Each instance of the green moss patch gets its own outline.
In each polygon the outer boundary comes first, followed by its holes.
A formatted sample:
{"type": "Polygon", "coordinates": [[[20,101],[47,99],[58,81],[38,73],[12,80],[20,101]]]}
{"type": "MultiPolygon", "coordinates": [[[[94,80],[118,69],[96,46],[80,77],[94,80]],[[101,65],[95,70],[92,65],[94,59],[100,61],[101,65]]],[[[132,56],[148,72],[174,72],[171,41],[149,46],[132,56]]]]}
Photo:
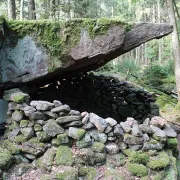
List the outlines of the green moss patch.
{"type": "Polygon", "coordinates": [[[105,179],[107,180],[111,179],[116,180],[124,180],[125,179],[117,170],[113,169],[107,169],[105,172],[105,179]]]}
{"type": "Polygon", "coordinates": [[[64,172],[56,174],[56,179],[59,180],[78,180],[79,179],[78,176],[78,171],[76,169],[72,168],[69,169],[64,171],[64,172]]]}
{"type": "Polygon", "coordinates": [[[128,163],[128,170],[134,175],[141,177],[146,176],[148,174],[148,170],[144,165],[140,164],[132,163],[128,163]]]}
{"type": "Polygon", "coordinates": [[[82,177],[83,177],[89,180],[94,180],[96,178],[97,174],[97,170],[93,167],[83,167],[85,166],[79,168],[79,176],[82,177]]]}
{"type": "Polygon", "coordinates": [[[177,149],[177,145],[178,143],[177,138],[168,138],[167,141],[167,148],[170,149],[174,150],[177,149]]]}
{"type": "Polygon", "coordinates": [[[22,143],[27,141],[27,140],[24,135],[21,134],[21,135],[16,136],[13,141],[18,144],[22,144],[22,143]]]}
{"type": "Polygon", "coordinates": [[[56,153],[55,160],[56,164],[59,165],[65,165],[70,166],[72,165],[74,160],[73,159],[72,151],[71,148],[70,148],[67,146],[59,146],[59,147],[56,153]]]}
{"type": "Polygon", "coordinates": [[[0,169],[3,170],[7,170],[11,164],[12,162],[12,156],[10,152],[11,151],[9,151],[6,149],[4,149],[0,147],[0,169]]]}
{"type": "Polygon", "coordinates": [[[3,147],[10,151],[11,153],[11,154],[15,155],[20,153],[21,149],[17,146],[8,140],[4,140],[3,143],[3,147]]]}
{"type": "Polygon", "coordinates": [[[105,145],[103,143],[99,142],[94,142],[93,147],[92,145],[92,150],[95,152],[99,152],[100,153],[104,151],[105,145]]]}
{"type": "Polygon", "coordinates": [[[157,170],[167,167],[170,163],[170,159],[168,155],[163,151],[159,153],[158,156],[152,157],[151,156],[149,163],[148,161],[147,165],[150,169],[157,170]]]}

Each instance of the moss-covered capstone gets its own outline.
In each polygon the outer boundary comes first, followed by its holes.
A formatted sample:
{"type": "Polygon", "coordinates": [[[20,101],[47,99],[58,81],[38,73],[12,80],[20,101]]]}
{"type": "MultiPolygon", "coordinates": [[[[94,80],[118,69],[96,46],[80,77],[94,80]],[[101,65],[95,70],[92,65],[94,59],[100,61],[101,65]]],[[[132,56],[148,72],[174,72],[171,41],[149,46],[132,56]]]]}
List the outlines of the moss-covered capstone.
{"type": "Polygon", "coordinates": [[[55,158],[55,161],[57,165],[65,165],[70,166],[72,165],[74,161],[72,152],[71,148],[70,148],[67,146],[65,146],[61,145],[57,150],[55,158]]]}

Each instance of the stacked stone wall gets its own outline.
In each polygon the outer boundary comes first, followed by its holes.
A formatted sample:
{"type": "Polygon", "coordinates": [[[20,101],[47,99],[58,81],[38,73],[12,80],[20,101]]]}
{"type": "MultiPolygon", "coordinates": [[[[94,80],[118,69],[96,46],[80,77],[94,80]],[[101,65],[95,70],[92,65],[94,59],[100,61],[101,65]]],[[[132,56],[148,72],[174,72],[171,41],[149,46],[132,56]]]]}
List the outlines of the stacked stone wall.
{"type": "Polygon", "coordinates": [[[132,117],[128,117],[125,122],[118,123],[116,120],[110,117],[106,118],[101,117],[92,112],[81,112],[71,109],[68,104],[63,104],[56,99],[52,102],[44,101],[33,101],[29,102],[29,95],[21,92],[17,92],[10,95],[10,99],[8,113],[9,118],[7,128],[3,138],[0,142],[0,174],[6,171],[13,165],[17,165],[23,163],[29,164],[33,167],[45,170],[46,173],[51,172],[50,176],[46,174],[47,179],[55,178],[60,179],[66,179],[66,176],[76,180],[80,177],[93,179],[97,179],[97,170],[94,166],[100,166],[105,165],[104,169],[109,173],[105,174],[105,179],[120,176],[119,179],[124,178],[123,175],[113,170],[120,166],[123,169],[127,168],[127,172],[133,177],[144,177],[148,178],[157,175],[162,171],[160,177],[165,177],[167,176],[164,170],[175,174],[177,178],[175,159],[172,154],[176,152],[177,146],[176,133],[163,118],[157,116],[150,118],[146,118],[143,123],[140,123],[132,117]],[[55,171],[61,166],[68,166],[69,168],[63,171],[55,171]],[[93,174],[89,174],[91,169],[93,169],[93,174]],[[84,166],[88,167],[87,170],[84,166]]]}

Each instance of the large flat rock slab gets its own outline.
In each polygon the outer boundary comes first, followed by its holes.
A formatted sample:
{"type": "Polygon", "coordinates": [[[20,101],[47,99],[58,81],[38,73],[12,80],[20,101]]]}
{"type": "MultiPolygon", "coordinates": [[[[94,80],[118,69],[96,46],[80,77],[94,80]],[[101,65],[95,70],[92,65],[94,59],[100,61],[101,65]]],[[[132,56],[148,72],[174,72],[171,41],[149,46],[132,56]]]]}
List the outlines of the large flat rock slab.
{"type": "MultiPolygon", "coordinates": [[[[68,74],[81,71],[86,72],[97,68],[105,64],[109,61],[152,39],[156,38],[160,38],[169,34],[173,31],[173,26],[166,24],[156,24],[148,23],[132,24],[124,23],[119,20],[101,19],[94,20],[92,19],[75,19],[77,20],[63,21],[9,21],[4,33],[3,39],[0,38],[0,42],[2,45],[0,52],[0,61],[2,72],[0,82],[8,84],[10,82],[13,87],[13,83],[48,82],[46,81],[68,74]]],[[[0,33],[0,37],[2,37],[2,33],[0,33]]]]}

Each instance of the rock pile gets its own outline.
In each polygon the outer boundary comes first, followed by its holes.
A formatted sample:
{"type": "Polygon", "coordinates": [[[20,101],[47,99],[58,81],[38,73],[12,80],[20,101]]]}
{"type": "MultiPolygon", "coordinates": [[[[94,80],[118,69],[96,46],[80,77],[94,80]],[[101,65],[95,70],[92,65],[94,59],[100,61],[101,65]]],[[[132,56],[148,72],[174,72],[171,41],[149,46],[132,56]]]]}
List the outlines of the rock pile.
{"type": "MultiPolygon", "coordinates": [[[[2,175],[2,171],[7,171],[12,164],[31,163],[37,168],[41,168],[47,171],[53,171],[52,166],[72,166],[79,169],[78,173],[73,169],[72,173],[66,172],[66,176],[62,173],[51,173],[58,179],[62,179],[68,175],[72,175],[73,179],[77,179],[81,177],[89,176],[89,170],[83,170],[83,165],[89,166],[102,165],[106,164],[111,167],[126,166],[132,175],[142,177],[158,175],[158,171],[167,168],[167,173],[170,169],[177,176],[174,164],[176,159],[173,156],[172,152],[175,152],[177,148],[176,132],[171,128],[163,118],[156,116],[150,119],[148,118],[140,125],[133,117],[128,117],[126,121],[118,124],[116,120],[112,118],[108,118],[104,119],[93,113],[84,112],[80,113],[79,111],[73,110],[67,105],[55,100],[53,102],[41,101],[31,101],[29,104],[29,95],[20,92],[11,94],[10,99],[8,113],[9,119],[7,120],[8,126],[1,143],[0,152],[0,175],[2,175]],[[165,152],[165,148],[170,150],[165,152]]],[[[47,179],[51,177],[47,175],[47,179]]],[[[117,172],[112,173],[116,174],[117,172]]]]}

